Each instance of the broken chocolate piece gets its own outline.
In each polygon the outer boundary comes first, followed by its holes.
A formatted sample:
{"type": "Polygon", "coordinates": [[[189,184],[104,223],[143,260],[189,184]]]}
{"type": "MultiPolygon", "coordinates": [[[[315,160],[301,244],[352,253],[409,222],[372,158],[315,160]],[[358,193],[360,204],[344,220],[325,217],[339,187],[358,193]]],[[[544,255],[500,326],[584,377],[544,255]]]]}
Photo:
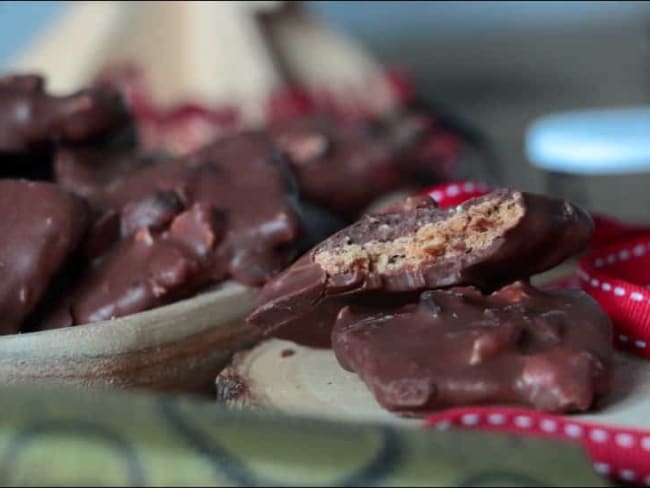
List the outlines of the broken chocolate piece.
{"type": "Polygon", "coordinates": [[[46,93],[43,79],[34,75],[0,77],[0,153],[25,153],[50,151],[55,143],[80,144],[98,139],[131,123],[130,114],[119,92],[106,86],[90,88],[68,96],[60,97],[53,96],[46,93]]]}
{"type": "Polygon", "coordinates": [[[384,408],[397,412],[420,413],[440,408],[477,404],[507,404],[522,405],[553,412],[585,411],[609,389],[613,356],[611,323],[595,302],[583,292],[569,291],[544,292],[518,281],[487,296],[472,288],[429,291],[422,292],[419,302],[390,309],[380,304],[362,307],[353,305],[341,311],[332,334],[333,349],[342,367],[358,374],[384,408]]]}
{"type": "Polygon", "coordinates": [[[0,308],[3,312],[1,334],[16,333],[22,323],[38,304],[53,278],[62,267],[69,256],[77,247],[85,231],[88,219],[88,208],[82,200],[64,191],[52,184],[10,180],[1,180],[0,185],[0,211],[3,217],[0,223],[0,268],[2,275],[0,282],[0,308]]]}
{"type": "Polygon", "coordinates": [[[402,292],[467,284],[489,290],[517,279],[523,279],[550,268],[584,248],[593,229],[593,224],[588,214],[578,207],[562,200],[510,190],[499,190],[488,195],[470,200],[457,207],[443,210],[416,200],[412,205],[384,213],[364,216],[357,222],[326,240],[265,286],[261,294],[258,307],[248,320],[268,333],[313,312],[328,297],[365,293],[371,290],[402,292]]]}

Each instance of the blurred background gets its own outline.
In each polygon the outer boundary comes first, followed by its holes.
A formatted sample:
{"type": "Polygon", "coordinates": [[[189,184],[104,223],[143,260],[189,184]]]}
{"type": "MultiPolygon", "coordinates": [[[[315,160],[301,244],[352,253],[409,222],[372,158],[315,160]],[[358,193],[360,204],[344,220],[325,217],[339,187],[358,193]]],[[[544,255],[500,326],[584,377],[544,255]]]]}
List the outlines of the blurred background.
{"type": "MultiPolygon", "coordinates": [[[[542,191],[545,187],[542,173],[532,168],[525,156],[524,139],[527,126],[538,117],[560,111],[587,108],[627,107],[650,104],[650,2],[401,2],[323,1],[306,3],[311,11],[332,26],[357,40],[382,64],[407,70],[419,93],[483,132],[494,145],[503,183],[529,190],[542,191]]],[[[69,7],[68,2],[1,2],[0,10],[0,67],[7,68],[18,52],[69,7]]],[[[624,218],[647,221],[649,175],[583,176],[590,207],[624,218]],[[617,188],[625,188],[623,197],[617,188]]]]}

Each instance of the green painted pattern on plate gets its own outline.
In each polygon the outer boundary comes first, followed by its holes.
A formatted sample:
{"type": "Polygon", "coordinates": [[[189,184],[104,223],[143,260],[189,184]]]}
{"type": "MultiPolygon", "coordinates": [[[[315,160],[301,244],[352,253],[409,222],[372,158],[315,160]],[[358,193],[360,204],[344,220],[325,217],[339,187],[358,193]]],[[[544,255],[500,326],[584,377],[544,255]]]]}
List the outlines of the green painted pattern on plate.
{"type": "Polygon", "coordinates": [[[602,486],[583,453],[572,445],[543,440],[528,440],[507,435],[408,429],[376,424],[356,424],[237,411],[225,410],[212,403],[154,395],[60,390],[35,390],[22,387],[2,387],[0,396],[0,485],[210,485],[233,486],[248,485],[328,485],[351,486],[366,485],[491,486],[602,486]]]}

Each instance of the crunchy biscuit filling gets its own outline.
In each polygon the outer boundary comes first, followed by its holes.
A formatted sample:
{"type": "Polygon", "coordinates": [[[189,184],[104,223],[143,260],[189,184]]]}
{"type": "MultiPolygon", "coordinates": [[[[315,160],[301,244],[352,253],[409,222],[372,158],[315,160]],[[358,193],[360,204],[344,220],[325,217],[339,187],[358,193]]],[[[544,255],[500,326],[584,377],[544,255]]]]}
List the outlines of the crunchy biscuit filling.
{"type": "Polygon", "coordinates": [[[506,200],[485,201],[451,214],[443,220],[427,223],[421,226],[414,232],[388,241],[372,240],[362,243],[350,243],[331,249],[323,250],[315,254],[314,261],[329,274],[339,274],[357,270],[364,270],[382,274],[386,274],[417,266],[425,262],[433,262],[453,259],[486,249],[507,231],[515,226],[523,216],[525,209],[516,195],[506,200]]]}

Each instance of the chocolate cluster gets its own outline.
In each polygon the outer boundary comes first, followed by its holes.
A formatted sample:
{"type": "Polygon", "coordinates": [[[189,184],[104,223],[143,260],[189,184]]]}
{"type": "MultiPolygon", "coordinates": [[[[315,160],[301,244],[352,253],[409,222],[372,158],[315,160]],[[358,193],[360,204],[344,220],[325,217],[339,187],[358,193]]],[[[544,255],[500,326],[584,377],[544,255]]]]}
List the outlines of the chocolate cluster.
{"type": "Polygon", "coordinates": [[[556,412],[588,410],[609,388],[612,364],[611,323],[590,296],[578,291],[541,291],[527,283],[530,276],[555,266],[585,248],[594,228],[590,216],[578,206],[555,198],[503,189],[444,210],[427,197],[408,200],[364,217],[312,248],[284,272],[267,283],[262,292],[259,305],[248,319],[265,333],[315,347],[332,347],[342,367],[358,374],[384,408],[406,414],[423,413],[437,408],[475,404],[515,404],[556,412]]]}
{"type": "Polygon", "coordinates": [[[298,255],[356,218],[375,198],[397,189],[441,179],[440,161],[425,151],[436,134],[427,113],[416,114],[422,122],[413,124],[415,114],[407,111],[377,119],[344,124],[325,114],[311,114],[296,119],[275,121],[264,130],[237,130],[180,156],[139,146],[136,121],[120,92],[107,84],[98,84],[67,96],[49,95],[42,77],[35,75],[15,75],[0,77],[0,209],[6,217],[0,225],[0,267],[5,275],[0,290],[0,309],[5,311],[2,334],[86,324],[120,317],[183,299],[231,278],[251,286],[261,286],[292,263],[298,255]],[[420,180],[423,167],[427,176],[420,180]]]}

